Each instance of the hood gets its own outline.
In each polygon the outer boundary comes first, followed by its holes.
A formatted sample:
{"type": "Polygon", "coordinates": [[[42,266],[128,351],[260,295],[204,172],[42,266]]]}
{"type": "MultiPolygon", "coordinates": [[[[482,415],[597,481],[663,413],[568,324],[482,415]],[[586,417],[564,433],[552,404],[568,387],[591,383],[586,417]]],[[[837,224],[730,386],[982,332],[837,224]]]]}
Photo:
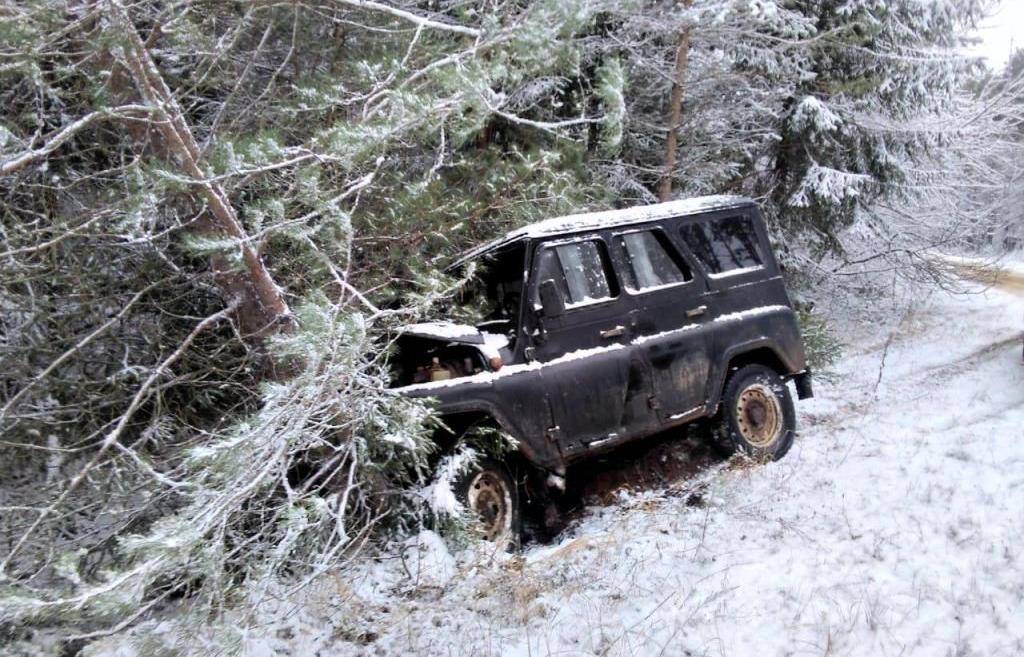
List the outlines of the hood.
{"type": "Polygon", "coordinates": [[[483,332],[472,326],[443,321],[434,321],[407,325],[401,331],[401,335],[452,343],[476,346],[488,358],[501,355],[502,350],[508,349],[508,339],[503,335],[493,333],[483,332]]]}
{"type": "Polygon", "coordinates": [[[450,322],[436,321],[432,322],[419,323],[406,326],[401,330],[401,334],[410,336],[464,344],[482,345],[485,341],[484,334],[472,326],[458,324],[450,322]]]}

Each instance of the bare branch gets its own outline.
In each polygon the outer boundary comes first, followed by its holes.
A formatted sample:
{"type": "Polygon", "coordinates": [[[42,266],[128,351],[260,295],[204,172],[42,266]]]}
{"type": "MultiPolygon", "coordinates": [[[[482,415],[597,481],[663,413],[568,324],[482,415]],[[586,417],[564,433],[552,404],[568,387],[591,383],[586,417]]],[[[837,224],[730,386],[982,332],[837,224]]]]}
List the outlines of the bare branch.
{"type": "Polygon", "coordinates": [[[58,367],[80,351],[100,335],[123,318],[139,299],[157,286],[159,281],[150,284],[132,297],[117,314],[66,351],[57,358],[31,381],[27,383],[15,394],[10,398],[0,411],[0,421],[6,418],[9,412],[33,387],[48,376],[58,367]]]}
{"type": "Polygon", "coordinates": [[[0,582],[8,577],[6,571],[11,561],[43,521],[71,495],[88,475],[101,461],[106,453],[118,441],[137,411],[148,397],[153,384],[163,376],[173,364],[185,354],[195,338],[207,328],[225,318],[235,311],[240,301],[236,300],[222,310],[202,320],[176,349],[153,370],[137,391],[128,407],[120,417],[117,424],[105,437],[101,446],[85,466],[78,473],[56,499],[47,507],[40,509],[36,518],[11,549],[0,564],[0,582]]]}
{"type": "Polygon", "coordinates": [[[94,111],[69,124],[50,136],[43,146],[19,154],[0,162],[0,175],[10,175],[30,164],[44,158],[59,148],[78,133],[92,124],[102,119],[119,118],[139,113],[151,114],[152,108],[145,105],[129,104],[113,108],[94,111]]]}
{"type": "Polygon", "coordinates": [[[411,22],[419,26],[477,37],[481,35],[480,30],[456,24],[436,21],[386,4],[369,0],[335,0],[341,4],[363,9],[368,9],[389,14],[411,22]]]}

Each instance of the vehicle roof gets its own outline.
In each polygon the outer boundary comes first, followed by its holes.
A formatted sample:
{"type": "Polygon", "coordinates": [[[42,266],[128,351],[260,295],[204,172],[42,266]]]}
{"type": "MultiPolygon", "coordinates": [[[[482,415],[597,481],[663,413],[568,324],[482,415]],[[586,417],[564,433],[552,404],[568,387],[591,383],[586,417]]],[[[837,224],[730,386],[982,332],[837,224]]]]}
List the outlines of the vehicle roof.
{"type": "Polygon", "coordinates": [[[689,198],[663,203],[612,210],[576,214],[548,219],[516,229],[497,239],[462,254],[448,268],[453,268],[484,254],[520,240],[571,234],[593,230],[619,227],[656,220],[694,215],[710,211],[752,205],[753,201],[746,197],[730,195],[719,195],[689,198]]]}

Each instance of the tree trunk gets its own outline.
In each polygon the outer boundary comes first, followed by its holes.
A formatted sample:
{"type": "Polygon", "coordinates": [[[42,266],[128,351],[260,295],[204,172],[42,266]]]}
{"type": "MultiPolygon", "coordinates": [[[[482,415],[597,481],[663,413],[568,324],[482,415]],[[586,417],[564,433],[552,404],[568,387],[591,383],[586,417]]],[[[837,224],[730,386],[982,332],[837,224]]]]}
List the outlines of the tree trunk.
{"type": "MultiPolygon", "coordinates": [[[[211,263],[218,282],[228,297],[239,301],[238,319],[242,331],[252,339],[259,340],[290,325],[292,317],[281,290],[276,284],[250,241],[222,186],[212,182],[197,182],[196,186],[209,208],[209,215],[201,231],[208,235],[235,240],[243,266],[241,271],[230,265],[227,258],[215,257],[211,263]]],[[[200,166],[201,152],[179,104],[164,80],[125,8],[119,0],[108,0],[112,22],[111,27],[118,30],[119,41],[125,42],[124,59],[133,84],[145,104],[156,110],[157,126],[162,139],[161,149],[168,160],[176,162],[185,176],[197,181],[205,181],[207,176],[200,166]]]]}
{"type": "MultiPolygon", "coordinates": [[[[681,121],[683,88],[688,61],[688,57],[690,45],[690,28],[686,27],[681,31],[676,53],[674,80],[671,93],[664,170],[659,189],[659,200],[663,202],[670,200],[673,189],[672,180],[677,160],[678,146],[678,129],[681,121]]],[[[689,8],[692,4],[692,0],[684,0],[684,8],[689,8]]]]}

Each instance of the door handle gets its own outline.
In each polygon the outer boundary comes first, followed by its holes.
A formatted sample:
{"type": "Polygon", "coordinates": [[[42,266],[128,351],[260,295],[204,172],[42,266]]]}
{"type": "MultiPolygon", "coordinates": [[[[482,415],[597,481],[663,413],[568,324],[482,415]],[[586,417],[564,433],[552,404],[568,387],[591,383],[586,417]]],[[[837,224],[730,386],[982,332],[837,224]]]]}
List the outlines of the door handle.
{"type": "Polygon", "coordinates": [[[626,331],[625,326],[619,325],[611,329],[605,330],[600,332],[600,337],[606,339],[620,337],[624,335],[626,331]]]}
{"type": "Polygon", "coordinates": [[[687,309],[686,314],[687,318],[694,318],[699,317],[703,315],[707,312],[707,305],[702,305],[688,310],[687,309]]]}

